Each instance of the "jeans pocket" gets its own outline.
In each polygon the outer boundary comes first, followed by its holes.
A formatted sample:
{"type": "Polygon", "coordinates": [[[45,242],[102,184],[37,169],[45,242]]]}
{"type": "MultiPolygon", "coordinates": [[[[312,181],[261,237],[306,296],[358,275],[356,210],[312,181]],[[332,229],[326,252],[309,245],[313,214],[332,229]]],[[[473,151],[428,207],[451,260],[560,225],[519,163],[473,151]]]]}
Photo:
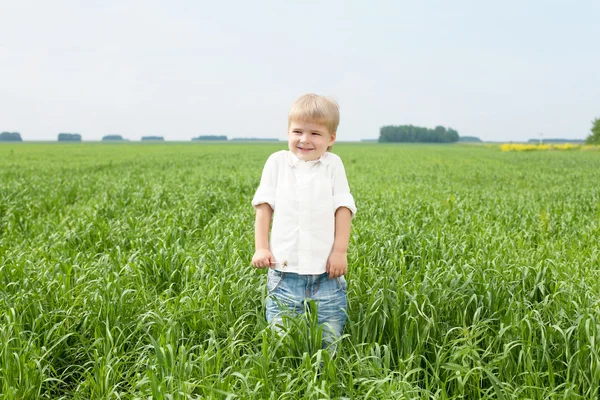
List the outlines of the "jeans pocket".
{"type": "Polygon", "coordinates": [[[271,294],[277,290],[281,284],[283,280],[283,272],[272,269],[269,268],[269,270],[267,276],[267,282],[268,290],[269,294],[271,294]]]}
{"type": "Polygon", "coordinates": [[[346,295],[347,287],[346,281],[344,276],[342,276],[335,278],[335,279],[339,289],[346,295]]]}

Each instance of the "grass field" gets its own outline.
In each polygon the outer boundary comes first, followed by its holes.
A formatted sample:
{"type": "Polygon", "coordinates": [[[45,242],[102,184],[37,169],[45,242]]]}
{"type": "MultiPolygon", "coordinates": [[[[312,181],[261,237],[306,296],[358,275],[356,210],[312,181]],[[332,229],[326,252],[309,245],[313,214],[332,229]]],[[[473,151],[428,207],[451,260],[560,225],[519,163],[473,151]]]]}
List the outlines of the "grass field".
{"type": "Polygon", "coordinates": [[[318,341],[318,330],[295,324],[281,337],[267,329],[264,312],[266,274],[249,266],[253,251],[253,210],[250,203],[267,156],[286,144],[20,144],[0,144],[0,392],[2,399],[104,399],[129,398],[178,399],[192,398],[289,399],[368,398],[372,399],[431,398],[598,398],[600,391],[600,152],[501,153],[497,147],[354,144],[337,144],[333,150],[342,157],[358,208],[350,242],[348,282],[349,320],[336,358],[312,349],[318,341]]]}

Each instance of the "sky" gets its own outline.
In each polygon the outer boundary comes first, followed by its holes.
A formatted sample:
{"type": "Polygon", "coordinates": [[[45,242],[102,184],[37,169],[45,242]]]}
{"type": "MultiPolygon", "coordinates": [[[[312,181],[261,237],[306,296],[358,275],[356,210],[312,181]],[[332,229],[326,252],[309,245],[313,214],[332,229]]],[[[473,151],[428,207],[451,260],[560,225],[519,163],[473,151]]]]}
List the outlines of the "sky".
{"type": "Polygon", "coordinates": [[[439,1],[311,1],[202,1],[108,0],[64,1],[0,0],[0,131],[17,131],[26,140],[55,140],[60,132],[81,134],[84,141],[100,140],[104,135],[118,134],[132,141],[148,135],[161,136],[170,141],[187,141],[199,135],[225,135],[231,138],[286,138],[288,111],[294,99],[307,92],[333,96],[340,104],[341,120],[337,135],[338,142],[378,138],[380,126],[409,124],[431,128],[440,125],[456,129],[461,136],[476,136],[486,141],[525,141],[533,137],[583,139],[589,134],[593,119],[600,116],[600,3],[596,0],[560,1],[439,1]]]}

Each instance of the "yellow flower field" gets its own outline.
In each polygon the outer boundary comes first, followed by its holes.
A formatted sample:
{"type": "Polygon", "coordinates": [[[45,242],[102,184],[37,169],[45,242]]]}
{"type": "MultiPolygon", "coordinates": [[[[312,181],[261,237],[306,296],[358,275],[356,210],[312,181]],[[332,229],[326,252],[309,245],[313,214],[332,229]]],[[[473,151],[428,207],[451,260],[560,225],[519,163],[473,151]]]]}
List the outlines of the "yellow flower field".
{"type": "Polygon", "coordinates": [[[575,144],[571,143],[551,144],[531,144],[509,143],[505,143],[500,146],[500,150],[503,152],[509,152],[514,151],[518,152],[537,151],[560,150],[558,151],[575,150],[584,150],[588,151],[592,150],[599,150],[600,146],[588,145],[575,144]]]}

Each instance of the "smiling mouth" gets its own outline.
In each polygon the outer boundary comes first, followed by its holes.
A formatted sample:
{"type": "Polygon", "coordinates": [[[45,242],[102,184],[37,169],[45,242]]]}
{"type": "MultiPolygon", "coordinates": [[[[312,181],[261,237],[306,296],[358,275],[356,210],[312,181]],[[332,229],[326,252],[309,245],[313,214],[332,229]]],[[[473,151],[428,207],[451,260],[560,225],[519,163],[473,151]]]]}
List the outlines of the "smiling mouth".
{"type": "Polygon", "coordinates": [[[315,149],[311,149],[303,148],[298,147],[299,150],[304,151],[310,151],[315,149]]]}

